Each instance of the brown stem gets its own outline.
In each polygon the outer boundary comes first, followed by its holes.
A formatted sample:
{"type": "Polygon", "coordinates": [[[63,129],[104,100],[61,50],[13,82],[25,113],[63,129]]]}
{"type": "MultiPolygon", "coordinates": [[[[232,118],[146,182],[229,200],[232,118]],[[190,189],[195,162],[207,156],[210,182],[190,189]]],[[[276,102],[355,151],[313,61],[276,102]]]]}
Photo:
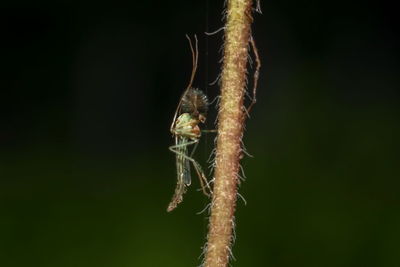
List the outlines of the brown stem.
{"type": "Polygon", "coordinates": [[[243,134],[245,113],[243,104],[246,81],[248,50],[248,46],[250,38],[250,28],[252,20],[251,12],[252,8],[252,0],[229,0],[227,7],[227,19],[225,29],[224,57],[223,62],[221,84],[221,98],[219,112],[215,176],[214,188],[208,237],[206,248],[205,263],[205,267],[224,267],[228,265],[230,254],[231,245],[233,240],[233,225],[237,194],[238,176],[240,160],[242,152],[241,141],[243,134]]]}

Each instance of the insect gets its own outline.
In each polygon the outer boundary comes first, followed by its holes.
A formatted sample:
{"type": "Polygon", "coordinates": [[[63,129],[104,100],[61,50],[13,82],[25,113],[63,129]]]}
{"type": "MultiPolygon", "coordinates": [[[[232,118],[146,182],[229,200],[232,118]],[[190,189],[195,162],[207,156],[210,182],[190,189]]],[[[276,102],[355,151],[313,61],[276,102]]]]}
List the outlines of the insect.
{"type": "Polygon", "coordinates": [[[186,187],[191,184],[191,180],[190,165],[193,165],[201,184],[202,189],[204,194],[209,196],[211,192],[207,179],[199,163],[193,159],[193,155],[196,149],[201,136],[201,131],[199,124],[205,122],[209,103],[205,94],[200,90],[192,87],[197,68],[198,56],[198,41],[195,34],[195,51],[190,38],[186,34],[192,54],[192,71],[189,83],[182,96],[178,105],[171,125],[170,130],[175,140],[175,145],[170,146],[169,150],[176,154],[177,183],[174,194],[171,201],[168,206],[167,211],[169,212],[176,208],[178,204],[182,202],[184,193],[186,192],[186,187]],[[193,146],[190,152],[188,148],[193,146]],[[209,191],[207,193],[206,186],[209,191]]]}

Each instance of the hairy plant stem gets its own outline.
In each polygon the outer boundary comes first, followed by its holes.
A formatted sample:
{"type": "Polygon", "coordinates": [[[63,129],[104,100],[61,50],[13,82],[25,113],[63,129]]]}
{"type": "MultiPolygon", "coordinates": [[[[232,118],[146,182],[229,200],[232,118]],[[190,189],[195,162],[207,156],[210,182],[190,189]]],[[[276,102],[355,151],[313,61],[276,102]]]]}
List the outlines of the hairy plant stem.
{"type": "Polygon", "coordinates": [[[234,214],[236,205],[238,181],[238,174],[240,166],[240,159],[242,154],[241,141],[243,134],[246,113],[243,104],[245,92],[248,54],[248,49],[251,31],[250,27],[252,22],[252,0],[228,0],[225,30],[224,56],[223,61],[221,83],[221,96],[218,118],[218,128],[216,158],[215,178],[211,209],[211,213],[204,265],[207,267],[228,266],[231,248],[233,240],[234,214]]]}

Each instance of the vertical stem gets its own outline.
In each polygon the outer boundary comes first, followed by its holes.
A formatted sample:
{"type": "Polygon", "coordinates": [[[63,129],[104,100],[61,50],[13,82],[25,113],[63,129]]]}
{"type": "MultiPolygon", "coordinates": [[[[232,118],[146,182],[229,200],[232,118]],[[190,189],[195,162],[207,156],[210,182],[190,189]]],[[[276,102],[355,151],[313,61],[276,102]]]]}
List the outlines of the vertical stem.
{"type": "Polygon", "coordinates": [[[230,254],[231,245],[233,240],[234,213],[236,205],[239,165],[242,151],[241,144],[245,114],[243,104],[245,90],[247,69],[248,47],[250,36],[250,28],[252,20],[251,12],[252,0],[228,0],[227,11],[227,19],[225,29],[225,36],[224,53],[221,83],[221,98],[219,112],[215,176],[214,189],[213,193],[211,214],[205,260],[205,267],[224,267],[228,265],[230,254]]]}

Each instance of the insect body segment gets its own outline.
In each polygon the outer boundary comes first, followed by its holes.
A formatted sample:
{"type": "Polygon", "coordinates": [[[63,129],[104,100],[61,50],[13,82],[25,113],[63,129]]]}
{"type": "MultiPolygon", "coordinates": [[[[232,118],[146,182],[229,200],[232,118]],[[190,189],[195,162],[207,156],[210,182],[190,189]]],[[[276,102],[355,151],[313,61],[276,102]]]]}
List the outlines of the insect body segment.
{"type": "Polygon", "coordinates": [[[188,113],[183,113],[177,118],[175,126],[172,133],[176,136],[187,138],[194,140],[200,138],[201,134],[201,133],[200,129],[198,125],[200,121],[188,113]]]}

